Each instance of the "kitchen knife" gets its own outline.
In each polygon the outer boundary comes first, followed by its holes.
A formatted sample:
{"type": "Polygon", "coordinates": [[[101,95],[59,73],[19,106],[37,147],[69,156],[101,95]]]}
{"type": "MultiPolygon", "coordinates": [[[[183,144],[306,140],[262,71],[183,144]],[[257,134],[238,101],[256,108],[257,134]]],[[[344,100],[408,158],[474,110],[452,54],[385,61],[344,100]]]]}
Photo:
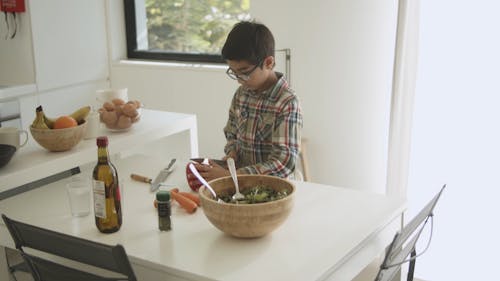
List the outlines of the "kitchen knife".
{"type": "Polygon", "coordinates": [[[176,160],[175,158],[173,159],[172,159],[166,168],[161,170],[154,180],[151,184],[151,192],[153,192],[157,190],[160,187],[161,183],[165,181],[168,176],[172,173],[172,169],[171,169],[176,160]]]}
{"type": "MultiPolygon", "coordinates": [[[[221,160],[214,159],[210,159],[211,160],[215,163],[225,168],[227,168],[227,163],[225,161],[221,160]]],[[[204,158],[191,158],[190,160],[195,162],[199,164],[200,164],[209,159],[204,158]]]]}

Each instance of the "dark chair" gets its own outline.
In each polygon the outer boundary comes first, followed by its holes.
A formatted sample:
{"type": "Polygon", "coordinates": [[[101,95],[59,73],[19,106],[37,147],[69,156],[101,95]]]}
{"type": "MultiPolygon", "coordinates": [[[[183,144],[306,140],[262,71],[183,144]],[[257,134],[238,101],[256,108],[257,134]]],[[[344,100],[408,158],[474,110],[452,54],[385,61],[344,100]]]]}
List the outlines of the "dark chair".
{"type": "Polygon", "coordinates": [[[3,219],[15,243],[16,247],[20,252],[25,262],[28,266],[35,281],[58,281],[81,280],[89,281],[120,280],[126,280],[133,281],[137,280],[124,249],[122,245],[111,246],[64,234],[31,225],[13,220],[2,214],[3,219]],[[29,249],[33,249],[38,251],[25,252],[29,249]],[[60,261],[62,260],[68,261],[63,265],[60,261]],[[46,253],[50,254],[50,261],[47,257],[46,253]],[[36,252],[36,255],[31,252],[36,252]]]}
{"type": "Polygon", "coordinates": [[[416,258],[422,254],[428,248],[429,243],[423,252],[417,255],[415,247],[418,240],[423,230],[429,219],[431,220],[431,227],[430,234],[432,238],[433,222],[433,210],[446,185],[441,188],[441,190],[402,230],[395,235],[392,241],[386,250],[386,254],[375,279],[375,281],[386,281],[393,280],[394,278],[400,270],[403,264],[409,262],[409,266],[407,278],[408,281],[413,281],[416,258]]]}

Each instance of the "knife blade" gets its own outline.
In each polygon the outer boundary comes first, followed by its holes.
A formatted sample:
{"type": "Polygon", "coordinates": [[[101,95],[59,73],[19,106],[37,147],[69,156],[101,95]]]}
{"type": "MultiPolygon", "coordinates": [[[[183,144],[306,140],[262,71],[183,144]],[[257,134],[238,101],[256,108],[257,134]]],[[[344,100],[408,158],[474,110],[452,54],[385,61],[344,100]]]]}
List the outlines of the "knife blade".
{"type": "Polygon", "coordinates": [[[151,192],[153,192],[157,190],[160,187],[161,183],[165,181],[168,176],[172,173],[172,169],[171,169],[173,165],[176,161],[175,157],[174,159],[172,159],[166,168],[162,169],[151,184],[151,192]]]}
{"type": "MultiPolygon", "coordinates": [[[[225,168],[227,167],[227,165],[226,161],[215,159],[209,159],[211,160],[215,163],[225,168]]],[[[205,160],[209,160],[205,158],[191,158],[190,160],[195,162],[199,164],[202,164],[205,160]]]]}

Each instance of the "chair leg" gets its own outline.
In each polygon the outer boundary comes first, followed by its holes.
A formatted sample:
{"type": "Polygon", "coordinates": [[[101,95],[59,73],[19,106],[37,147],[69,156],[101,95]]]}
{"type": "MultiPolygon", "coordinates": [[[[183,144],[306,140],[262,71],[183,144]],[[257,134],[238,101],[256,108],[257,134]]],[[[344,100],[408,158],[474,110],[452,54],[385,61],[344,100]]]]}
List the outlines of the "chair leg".
{"type": "Polygon", "coordinates": [[[300,157],[302,169],[302,173],[303,175],[304,181],[309,181],[310,179],[309,169],[308,165],[307,156],[307,139],[303,138],[301,141],[301,149],[299,157],[300,157]]]}
{"type": "Polygon", "coordinates": [[[412,251],[410,256],[411,260],[409,264],[409,268],[407,277],[407,281],[413,281],[414,279],[414,274],[416,259],[416,250],[415,247],[412,251]]]}

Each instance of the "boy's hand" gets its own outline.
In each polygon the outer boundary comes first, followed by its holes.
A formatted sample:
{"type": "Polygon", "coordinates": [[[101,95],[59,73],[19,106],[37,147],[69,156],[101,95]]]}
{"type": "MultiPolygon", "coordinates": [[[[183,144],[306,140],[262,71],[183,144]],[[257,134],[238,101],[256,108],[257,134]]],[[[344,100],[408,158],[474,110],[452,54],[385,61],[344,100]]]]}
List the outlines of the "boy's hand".
{"type": "Polygon", "coordinates": [[[222,159],[223,161],[227,161],[228,158],[232,158],[236,161],[234,162],[237,162],[237,153],[234,151],[229,152],[226,156],[225,155],[222,159]]]}
{"type": "Polygon", "coordinates": [[[230,173],[228,169],[219,165],[212,160],[209,160],[209,165],[202,165],[200,166],[204,166],[205,172],[200,174],[208,181],[222,177],[229,176],[230,176],[230,173]]]}
{"type": "MultiPolygon", "coordinates": [[[[230,176],[229,171],[214,162],[215,161],[210,160],[208,165],[193,163],[195,167],[200,174],[207,182],[218,178],[226,176],[230,176]]],[[[198,180],[195,175],[188,171],[187,176],[188,185],[193,189],[196,190],[202,185],[198,180]]]]}

